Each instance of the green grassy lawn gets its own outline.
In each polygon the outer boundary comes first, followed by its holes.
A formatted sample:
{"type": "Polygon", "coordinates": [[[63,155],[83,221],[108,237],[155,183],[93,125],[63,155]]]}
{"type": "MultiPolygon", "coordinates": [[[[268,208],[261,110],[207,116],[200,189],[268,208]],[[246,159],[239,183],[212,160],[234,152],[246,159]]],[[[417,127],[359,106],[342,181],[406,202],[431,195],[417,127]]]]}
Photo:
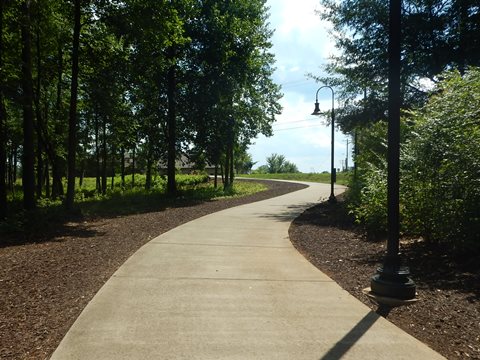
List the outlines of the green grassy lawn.
{"type": "MultiPolygon", "coordinates": [[[[77,179],[75,198],[75,210],[73,215],[87,218],[110,217],[155,211],[159,211],[175,205],[186,206],[200,202],[246,196],[258,192],[266,190],[267,186],[254,182],[234,182],[232,189],[224,190],[220,181],[218,187],[214,188],[213,181],[209,180],[208,175],[177,175],[176,179],[178,192],[176,197],[171,197],[166,194],[166,178],[158,176],[153,181],[151,190],[145,190],[145,175],[135,175],[135,187],[132,187],[130,175],[122,189],[120,177],[115,178],[113,190],[111,186],[111,178],[109,178],[107,191],[105,195],[98,193],[95,188],[96,178],[85,178],[80,188],[77,179]]],[[[25,230],[32,233],[39,231],[43,228],[67,221],[71,218],[73,214],[66,214],[63,204],[61,199],[54,200],[43,198],[37,200],[37,208],[33,211],[28,213],[22,210],[21,182],[14,198],[10,194],[8,203],[10,214],[6,221],[0,223],[0,234],[25,230]]]]}
{"type": "MultiPolygon", "coordinates": [[[[237,175],[237,177],[244,177],[262,179],[274,179],[283,180],[304,181],[309,182],[330,183],[330,173],[283,173],[281,174],[255,174],[241,175],[237,175]]],[[[336,183],[343,185],[347,185],[349,178],[349,173],[339,172],[337,175],[337,179],[336,183]]]]}

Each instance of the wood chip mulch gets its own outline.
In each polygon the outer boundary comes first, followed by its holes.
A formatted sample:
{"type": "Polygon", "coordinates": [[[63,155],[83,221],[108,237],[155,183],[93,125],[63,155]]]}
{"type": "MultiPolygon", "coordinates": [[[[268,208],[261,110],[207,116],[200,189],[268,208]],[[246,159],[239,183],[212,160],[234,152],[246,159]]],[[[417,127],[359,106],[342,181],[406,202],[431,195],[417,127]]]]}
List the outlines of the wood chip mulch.
{"type": "MultiPolygon", "coordinates": [[[[402,240],[402,252],[410,268],[412,277],[417,286],[419,301],[414,305],[392,309],[389,313],[383,314],[390,321],[449,359],[480,359],[480,254],[455,255],[445,247],[427,244],[420,240],[402,240]]],[[[370,286],[370,279],[382,261],[386,248],[386,241],[372,241],[366,239],[362,230],[353,225],[353,221],[347,214],[344,201],[334,204],[323,203],[306,211],[291,224],[290,237],[295,247],[314,265],[329,276],[343,288],[375,311],[379,308],[371,303],[361,290],[370,286]]]]}
{"type": "Polygon", "coordinates": [[[84,219],[54,226],[45,226],[45,233],[38,233],[33,240],[29,237],[23,240],[21,236],[0,239],[0,360],[48,359],[79,314],[99,289],[124,262],[139,248],[151,239],[177,226],[205,215],[231,207],[266,199],[304,188],[303,185],[279,182],[267,182],[269,189],[263,192],[241,198],[195,203],[180,201],[171,207],[157,211],[112,218],[84,219]]]}

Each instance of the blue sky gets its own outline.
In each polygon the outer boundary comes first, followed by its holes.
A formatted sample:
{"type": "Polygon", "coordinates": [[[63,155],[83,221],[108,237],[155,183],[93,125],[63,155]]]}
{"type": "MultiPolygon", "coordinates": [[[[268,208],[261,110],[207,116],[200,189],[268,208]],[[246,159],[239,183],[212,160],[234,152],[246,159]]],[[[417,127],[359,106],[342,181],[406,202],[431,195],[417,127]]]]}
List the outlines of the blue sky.
{"type": "MultiPolygon", "coordinates": [[[[272,52],[276,55],[276,71],[274,75],[274,81],[282,86],[282,92],[284,96],[281,101],[283,112],[278,118],[273,127],[274,135],[268,138],[261,136],[255,140],[255,144],[250,146],[249,152],[257,163],[254,168],[266,163],[265,158],[274,153],[283,154],[288,161],[295,163],[301,172],[314,172],[329,171],[330,165],[331,128],[326,126],[324,118],[309,115],[313,112],[316,91],[321,85],[306,77],[307,73],[321,74],[322,66],[334,51],[334,44],[327,32],[329,25],[321,21],[319,16],[314,13],[320,6],[318,0],[268,0],[267,4],[270,8],[270,27],[275,30],[272,40],[273,44],[272,52]]],[[[340,169],[346,156],[346,137],[339,132],[335,132],[335,166],[340,169]]],[[[325,111],[331,109],[331,93],[327,88],[319,92],[320,109],[325,111]]]]}

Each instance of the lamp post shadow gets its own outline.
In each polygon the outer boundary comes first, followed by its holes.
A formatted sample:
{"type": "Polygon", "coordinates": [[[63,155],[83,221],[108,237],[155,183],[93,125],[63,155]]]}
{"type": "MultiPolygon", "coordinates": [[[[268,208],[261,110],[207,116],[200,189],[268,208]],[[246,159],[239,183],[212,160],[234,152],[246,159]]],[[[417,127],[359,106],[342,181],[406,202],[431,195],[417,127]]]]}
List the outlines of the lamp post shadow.
{"type": "Polygon", "coordinates": [[[374,324],[381,316],[374,312],[369,312],[341,339],[324,355],[319,360],[338,360],[342,358],[358,341],[374,324]]]}

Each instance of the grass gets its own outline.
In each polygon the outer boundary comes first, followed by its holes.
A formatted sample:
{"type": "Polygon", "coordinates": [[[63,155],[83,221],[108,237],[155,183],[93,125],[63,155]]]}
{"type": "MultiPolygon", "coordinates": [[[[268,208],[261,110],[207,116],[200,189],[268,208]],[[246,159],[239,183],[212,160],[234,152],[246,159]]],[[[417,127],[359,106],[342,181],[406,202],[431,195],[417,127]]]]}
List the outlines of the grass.
{"type": "MultiPolygon", "coordinates": [[[[330,173],[282,173],[280,174],[257,174],[239,175],[236,177],[244,177],[260,179],[276,179],[281,180],[304,181],[309,182],[330,183],[330,173]]],[[[349,173],[339,172],[337,174],[337,178],[336,183],[342,185],[348,185],[349,173]]]]}
{"type": "Polygon", "coordinates": [[[193,203],[246,196],[258,192],[266,190],[266,186],[260,183],[250,182],[234,182],[233,187],[224,191],[222,184],[215,188],[207,175],[180,175],[176,176],[178,195],[173,197],[166,195],[166,178],[158,176],[154,179],[151,190],[145,190],[145,176],[136,175],[134,188],[129,180],[122,189],[120,177],[114,179],[114,188],[110,189],[111,179],[107,182],[109,186],[105,195],[99,194],[95,189],[96,178],[85,178],[82,187],[77,186],[75,196],[75,209],[73,213],[66,214],[63,206],[62,199],[54,200],[42,198],[37,201],[37,208],[30,212],[22,211],[22,196],[21,191],[17,192],[17,196],[9,201],[9,216],[6,221],[0,222],[0,234],[16,233],[20,232],[33,234],[44,231],[49,227],[53,228],[74,218],[84,218],[113,217],[131,214],[159,211],[172,206],[187,206],[193,203]]]}

